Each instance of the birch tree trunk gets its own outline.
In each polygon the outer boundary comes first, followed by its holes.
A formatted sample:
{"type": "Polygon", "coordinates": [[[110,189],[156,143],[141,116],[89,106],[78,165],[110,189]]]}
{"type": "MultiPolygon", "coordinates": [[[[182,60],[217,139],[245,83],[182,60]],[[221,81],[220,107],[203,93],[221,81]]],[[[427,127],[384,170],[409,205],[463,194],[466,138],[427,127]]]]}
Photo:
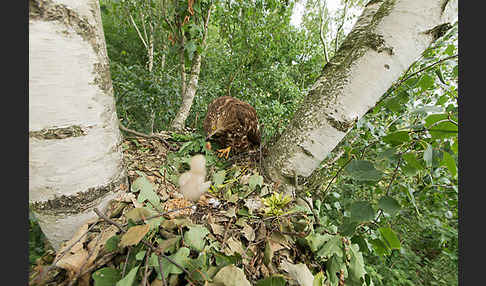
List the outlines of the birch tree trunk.
{"type": "MultiPolygon", "coordinates": [[[[182,78],[182,91],[183,91],[181,95],[182,99],[182,103],[174,119],[171,124],[171,128],[177,130],[183,129],[186,120],[189,114],[198,85],[198,82],[200,71],[202,55],[198,52],[195,52],[193,63],[192,63],[188,85],[186,86],[185,82],[185,78],[182,78]]],[[[202,40],[201,45],[204,48],[206,44],[206,39],[208,31],[208,26],[212,5],[208,9],[205,20],[204,25],[204,32],[202,40]]]]}
{"type": "Polygon", "coordinates": [[[95,207],[104,209],[122,184],[127,184],[126,177],[122,164],[121,141],[115,107],[107,54],[98,0],[29,0],[29,200],[30,208],[35,214],[44,233],[54,248],[58,249],[63,241],[70,239],[81,225],[97,215],[91,210],[95,207]]]}
{"type": "Polygon", "coordinates": [[[457,17],[457,0],[385,0],[383,1],[370,1],[353,28],[330,63],[325,66],[321,75],[314,84],[286,130],[272,148],[263,163],[266,174],[273,180],[280,183],[284,191],[293,192],[292,184],[294,176],[308,177],[319,165],[324,158],[331,152],[346,134],[365,113],[372,108],[392,84],[427,48],[449,28],[449,23],[457,17]]]}

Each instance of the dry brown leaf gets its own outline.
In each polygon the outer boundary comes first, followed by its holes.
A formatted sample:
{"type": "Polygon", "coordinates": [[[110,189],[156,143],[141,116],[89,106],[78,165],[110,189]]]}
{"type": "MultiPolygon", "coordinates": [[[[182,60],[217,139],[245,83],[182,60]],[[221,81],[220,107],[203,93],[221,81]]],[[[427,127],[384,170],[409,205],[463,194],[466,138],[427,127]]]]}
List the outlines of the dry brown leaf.
{"type": "Polygon", "coordinates": [[[291,277],[298,282],[298,285],[307,286],[311,286],[313,285],[314,277],[306,265],[302,263],[297,264],[293,264],[283,260],[280,265],[281,268],[288,272],[291,277]]]}
{"type": "Polygon", "coordinates": [[[226,211],[221,211],[221,213],[228,217],[236,217],[236,208],[234,205],[233,207],[229,207],[226,211]]]}
{"type": "Polygon", "coordinates": [[[259,240],[263,239],[267,237],[267,232],[266,227],[264,223],[261,223],[259,229],[258,227],[257,235],[256,239],[259,240]]]}
{"type": "Polygon", "coordinates": [[[162,280],[160,280],[156,278],[157,279],[154,279],[150,285],[151,286],[163,286],[162,280]]]}
{"type": "Polygon", "coordinates": [[[88,251],[82,248],[78,250],[74,253],[68,253],[62,258],[57,262],[57,266],[66,270],[70,279],[72,279],[83,265],[86,261],[88,257],[88,251]]]}
{"type": "Polygon", "coordinates": [[[121,247],[129,246],[138,244],[140,242],[150,229],[150,226],[147,224],[143,224],[145,225],[140,225],[134,226],[128,229],[128,231],[121,237],[120,246],[121,247]]]}
{"type": "Polygon", "coordinates": [[[210,225],[212,230],[214,234],[219,235],[224,235],[225,228],[223,228],[225,227],[219,224],[211,223],[208,225],[210,225]]]}
{"type": "Polygon", "coordinates": [[[232,254],[237,253],[241,255],[241,256],[245,256],[245,251],[241,242],[231,237],[226,241],[227,246],[224,250],[225,254],[229,256],[234,255],[232,254]]]}
{"type": "Polygon", "coordinates": [[[136,208],[132,209],[125,214],[125,216],[127,219],[131,219],[135,222],[140,222],[138,221],[144,220],[149,217],[153,215],[153,213],[147,209],[142,207],[143,208],[136,208]]]}
{"type": "Polygon", "coordinates": [[[79,239],[80,239],[75,245],[71,247],[69,252],[74,253],[78,251],[83,248],[83,244],[86,240],[86,235],[85,235],[88,229],[88,223],[86,223],[81,226],[73,237],[68,241],[64,243],[63,244],[59,251],[57,252],[56,259],[67,249],[74,243],[79,239]],[[79,237],[83,236],[81,239],[79,237]]]}
{"type": "Polygon", "coordinates": [[[242,230],[243,234],[248,241],[254,241],[255,237],[255,233],[254,229],[247,224],[246,223],[242,230]]]}

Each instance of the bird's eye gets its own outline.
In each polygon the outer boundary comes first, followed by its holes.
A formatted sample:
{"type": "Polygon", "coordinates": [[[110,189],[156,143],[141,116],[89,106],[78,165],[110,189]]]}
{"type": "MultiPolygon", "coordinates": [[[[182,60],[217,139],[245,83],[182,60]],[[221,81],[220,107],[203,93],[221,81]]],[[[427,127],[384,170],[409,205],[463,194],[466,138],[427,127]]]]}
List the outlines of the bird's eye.
{"type": "Polygon", "coordinates": [[[216,130],[216,126],[212,126],[212,131],[216,130]]]}

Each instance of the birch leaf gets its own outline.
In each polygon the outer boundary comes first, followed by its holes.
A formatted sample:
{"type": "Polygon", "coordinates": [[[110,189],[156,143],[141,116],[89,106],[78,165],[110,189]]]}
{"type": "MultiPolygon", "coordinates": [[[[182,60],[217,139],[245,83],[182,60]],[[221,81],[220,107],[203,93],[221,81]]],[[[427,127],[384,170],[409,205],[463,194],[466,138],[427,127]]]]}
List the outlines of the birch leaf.
{"type": "Polygon", "coordinates": [[[142,225],[140,225],[134,226],[128,229],[128,230],[121,238],[121,240],[119,244],[121,248],[122,247],[136,245],[140,242],[150,229],[150,226],[146,224],[142,225]]]}
{"type": "Polygon", "coordinates": [[[298,282],[298,285],[305,286],[313,286],[314,277],[306,265],[302,263],[298,264],[293,264],[283,260],[280,265],[283,269],[289,273],[290,277],[291,277],[298,282]]]}
{"type": "Polygon", "coordinates": [[[234,265],[228,265],[220,270],[214,277],[213,280],[216,283],[220,283],[224,285],[225,286],[251,286],[250,282],[247,279],[242,269],[239,268],[234,265]]]}

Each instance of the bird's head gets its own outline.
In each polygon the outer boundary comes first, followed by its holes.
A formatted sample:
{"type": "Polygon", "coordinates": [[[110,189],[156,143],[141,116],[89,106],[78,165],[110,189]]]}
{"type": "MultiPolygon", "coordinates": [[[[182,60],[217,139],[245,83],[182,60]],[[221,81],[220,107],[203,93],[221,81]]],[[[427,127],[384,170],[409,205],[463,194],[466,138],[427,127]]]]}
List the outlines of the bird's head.
{"type": "Polygon", "coordinates": [[[210,131],[206,137],[206,140],[208,140],[219,133],[223,132],[226,129],[224,123],[222,119],[219,118],[212,123],[210,131]]]}

